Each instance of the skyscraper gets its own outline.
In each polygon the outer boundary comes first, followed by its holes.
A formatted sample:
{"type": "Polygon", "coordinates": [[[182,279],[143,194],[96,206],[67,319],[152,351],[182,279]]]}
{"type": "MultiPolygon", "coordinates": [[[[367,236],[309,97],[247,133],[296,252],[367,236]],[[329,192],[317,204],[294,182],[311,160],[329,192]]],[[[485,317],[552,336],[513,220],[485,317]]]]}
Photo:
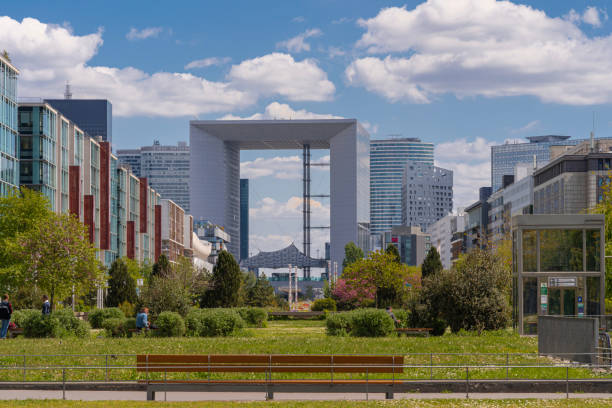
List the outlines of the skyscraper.
{"type": "Polygon", "coordinates": [[[426,143],[417,138],[392,138],[394,139],[370,140],[370,230],[372,234],[378,234],[390,231],[393,226],[402,225],[402,182],[405,168],[408,161],[433,165],[433,155],[434,147],[432,143],[426,143]]]}
{"type": "Polygon", "coordinates": [[[6,195],[12,189],[19,186],[18,147],[18,110],[16,98],[17,90],[17,78],[20,72],[5,58],[0,55],[0,95],[2,102],[2,115],[0,115],[0,197],[6,195]]]}
{"type": "Polygon", "coordinates": [[[240,179],[240,261],[249,257],[249,179],[240,179]]]}
{"type": "Polygon", "coordinates": [[[189,184],[190,154],[189,146],[184,142],[179,142],[177,146],[163,146],[156,140],[152,146],[145,146],[138,149],[118,150],[117,154],[121,163],[129,165],[134,173],[141,177],[147,178],[150,186],[158,192],[163,199],[170,199],[184,209],[186,213],[190,213],[189,184]]]}
{"type": "Polygon", "coordinates": [[[58,110],[65,116],[76,124],[79,128],[92,137],[101,136],[103,141],[109,141],[112,145],[112,105],[108,100],[102,99],[49,99],[45,101],[58,110]]]}
{"type": "Polygon", "coordinates": [[[419,226],[423,232],[429,232],[429,227],[452,211],[453,203],[453,171],[429,164],[409,161],[405,168],[402,186],[402,224],[406,226],[419,226]]]}

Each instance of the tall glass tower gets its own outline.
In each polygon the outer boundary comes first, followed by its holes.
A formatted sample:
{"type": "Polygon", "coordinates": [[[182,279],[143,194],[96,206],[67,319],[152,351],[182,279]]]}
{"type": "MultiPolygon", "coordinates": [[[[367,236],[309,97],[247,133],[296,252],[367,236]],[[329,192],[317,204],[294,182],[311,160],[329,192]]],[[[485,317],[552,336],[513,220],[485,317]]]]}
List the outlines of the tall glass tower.
{"type": "Polygon", "coordinates": [[[434,144],[423,142],[417,138],[392,138],[392,139],[370,140],[370,229],[372,234],[378,234],[389,231],[394,226],[402,225],[402,182],[405,168],[408,161],[433,165],[434,161],[434,144]]]}
{"type": "Polygon", "coordinates": [[[20,72],[5,58],[0,55],[0,97],[3,102],[0,107],[0,196],[5,196],[14,188],[19,187],[18,146],[18,110],[16,98],[17,92],[17,78],[20,72]]]}
{"type": "Polygon", "coordinates": [[[240,260],[247,259],[249,256],[249,179],[241,179],[240,180],[240,260]]]}

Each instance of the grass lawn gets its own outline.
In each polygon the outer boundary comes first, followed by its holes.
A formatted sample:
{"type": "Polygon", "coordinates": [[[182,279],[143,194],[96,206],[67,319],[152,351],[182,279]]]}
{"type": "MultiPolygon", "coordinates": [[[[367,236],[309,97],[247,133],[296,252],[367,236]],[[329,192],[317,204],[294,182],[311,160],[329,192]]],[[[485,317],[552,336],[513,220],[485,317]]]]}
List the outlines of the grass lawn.
{"type": "Polygon", "coordinates": [[[252,408],[266,407],[303,408],[309,407],[318,408],[359,407],[414,407],[427,408],[442,407],[447,408],[488,407],[505,408],[503,407],[547,408],[576,407],[595,408],[612,406],[612,401],[606,400],[571,399],[567,400],[537,400],[533,399],[517,400],[405,400],[383,401],[298,401],[276,402],[163,402],[103,401],[90,402],[86,401],[38,400],[20,401],[8,401],[12,407],[32,408],[36,407],[49,408],[58,408],[62,407],[73,408],[81,407],[88,408],[105,408],[111,405],[115,408],[144,408],[148,407],[169,408],[201,408],[241,407],[252,408]]]}
{"type": "MultiPolygon", "coordinates": [[[[8,378],[18,380],[23,379],[23,355],[26,355],[26,366],[60,366],[64,365],[101,366],[110,365],[109,378],[116,380],[132,380],[145,377],[136,377],[133,369],[112,368],[112,366],[133,366],[135,362],[134,354],[260,354],[400,354],[405,356],[405,364],[423,364],[446,365],[506,364],[507,358],[509,363],[515,365],[543,364],[550,365],[555,361],[533,355],[520,356],[512,353],[537,353],[537,337],[521,337],[510,331],[489,332],[479,336],[472,334],[449,334],[439,337],[398,337],[372,338],[332,337],[325,334],[324,321],[270,321],[267,328],[257,329],[247,329],[235,336],[223,338],[168,338],[140,337],[120,339],[102,338],[95,332],[88,339],[31,339],[19,338],[2,342],[1,366],[15,366],[17,370],[5,372],[8,378]],[[36,357],[41,354],[69,354],[72,356],[36,357]],[[75,356],[75,354],[108,354],[112,356],[75,356]],[[440,353],[464,353],[464,356],[444,355],[440,353]]],[[[554,378],[565,379],[565,368],[556,367],[508,369],[491,367],[486,369],[470,369],[470,378],[538,378],[554,378]]],[[[407,368],[402,378],[418,379],[433,378],[465,378],[465,368],[407,368]]],[[[67,372],[67,380],[101,380],[105,378],[105,369],[83,369],[67,372]]],[[[56,380],[61,378],[61,370],[52,367],[44,370],[27,370],[26,380],[56,380]]],[[[609,372],[595,373],[589,369],[571,368],[569,374],[571,378],[612,376],[609,372]]],[[[278,374],[278,378],[305,378],[304,374],[289,374],[278,374]]],[[[263,374],[244,374],[243,378],[260,378],[263,374]]],[[[220,377],[229,376],[237,378],[235,374],[215,374],[220,377]]],[[[192,374],[197,378],[203,378],[201,374],[192,374]]],[[[169,373],[167,378],[173,378],[169,373]]]]}

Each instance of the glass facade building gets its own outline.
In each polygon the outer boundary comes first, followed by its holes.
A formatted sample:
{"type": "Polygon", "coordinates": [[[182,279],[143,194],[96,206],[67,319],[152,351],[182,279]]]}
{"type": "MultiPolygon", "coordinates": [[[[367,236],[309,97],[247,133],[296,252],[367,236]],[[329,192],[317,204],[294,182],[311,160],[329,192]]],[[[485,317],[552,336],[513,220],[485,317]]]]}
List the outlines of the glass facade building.
{"type": "Polygon", "coordinates": [[[78,125],[84,132],[93,137],[101,136],[103,141],[107,141],[112,143],[112,105],[108,100],[96,99],[47,99],[48,103],[78,125]]]}
{"type": "Polygon", "coordinates": [[[393,138],[393,139],[370,140],[370,230],[372,234],[378,234],[390,231],[393,226],[402,225],[402,183],[406,164],[410,161],[427,164],[433,166],[434,160],[434,144],[426,143],[417,138],[393,138]]]}
{"type": "Polygon", "coordinates": [[[1,99],[0,108],[0,196],[5,196],[13,189],[19,186],[18,145],[18,110],[16,98],[17,92],[17,79],[19,72],[8,60],[0,55],[0,95],[1,99]]]}
{"type": "Polygon", "coordinates": [[[249,256],[249,179],[240,179],[240,260],[247,259],[249,256]]]}

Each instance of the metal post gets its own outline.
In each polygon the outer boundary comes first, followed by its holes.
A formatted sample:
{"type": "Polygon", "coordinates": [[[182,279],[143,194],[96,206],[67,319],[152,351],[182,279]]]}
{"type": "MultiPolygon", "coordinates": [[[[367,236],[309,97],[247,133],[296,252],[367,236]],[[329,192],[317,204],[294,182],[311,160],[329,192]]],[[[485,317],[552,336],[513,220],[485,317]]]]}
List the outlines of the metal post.
{"type": "MultiPolygon", "coordinates": [[[[294,302],[296,310],[297,310],[297,304],[299,300],[298,291],[299,293],[298,278],[298,268],[296,264],[295,269],[295,276],[294,274],[295,280],[295,286],[294,284],[295,292],[295,298],[294,302]]],[[[311,273],[309,272],[308,272],[309,274],[311,273]]]]}
{"type": "Polygon", "coordinates": [[[509,353],[506,353],[506,380],[510,379],[509,378],[509,353]]]}
{"type": "Polygon", "coordinates": [[[26,379],[26,355],[24,355],[23,358],[23,380],[25,383],[26,379]]]}
{"type": "Polygon", "coordinates": [[[469,368],[470,367],[466,366],[466,399],[469,399],[469,368]]]}
{"type": "Polygon", "coordinates": [[[290,264],[288,265],[289,275],[289,280],[288,284],[289,286],[288,293],[288,297],[289,309],[291,312],[292,308],[292,279],[291,275],[292,271],[292,265],[290,264]]]}
{"type": "Polygon", "coordinates": [[[65,396],[66,391],[65,376],[65,368],[63,368],[62,371],[62,399],[65,400],[66,398],[66,394],[65,396]]]}
{"type": "Polygon", "coordinates": [[[105,381],[107,382],[109,381],[108,376],[108,354],[106,354],[105,363],[105,381]]]}
{"type": "MultiPolygon", "coordinates": [[[[310,258],[311,244],[311,188],[311,161],[310,144],[304,144],[303,147],[303,251],[307,259],[310,258]]],[[[303,273],[305,279],[310,279],[310,268],[308,265],[304,265],[303,273]]]]}
{"type": "Polygon", "coordinates": [[[164,395],[164,401],[167,401],[167,369],[164,369],[164,382],[165,386],[164,395]]]}
{"type": "Polygon", "coordinates": [[[569,399],[569,366],[566,366],[566,398],[569,399]]]}
{"type": "Polygon", "coordinates": [[[433,353],[430,353],[430,379],[433,379],[433,353]]]}
{"type": "MultiPolygon", "coordinates": [[[[369,399],[369,368],[366,367],[366,401],[370,400],[369,399]]],[[[332,376],[332,380],[333,382],[333,378],[332,376]]],[[[333,375],[333,372],[332,373],[333,375]]]]}

